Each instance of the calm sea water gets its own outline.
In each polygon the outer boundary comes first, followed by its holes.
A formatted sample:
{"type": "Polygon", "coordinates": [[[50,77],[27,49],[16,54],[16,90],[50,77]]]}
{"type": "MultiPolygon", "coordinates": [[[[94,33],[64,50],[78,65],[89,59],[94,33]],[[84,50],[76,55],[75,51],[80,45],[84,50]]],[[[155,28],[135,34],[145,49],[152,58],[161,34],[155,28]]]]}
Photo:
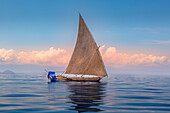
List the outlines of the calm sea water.
{"type": "Polygon", "coordinates": [[[22,74],[8,75],[0,74],[0,112],[9,113],[19,113],[23,112],[25,113],[30,112],[53,113],[51,112],[60,113],[68,113],[91,112],[111,113],[115,112],[117,113],[134,112],[156,112],[160,113],[165,112],[170,112],[170,75],[112,75],[108,78],[103,79],[100,83],[91,82],[59,82],[51,83],[47,81],[46,75],[40,74],[22,74]]]}

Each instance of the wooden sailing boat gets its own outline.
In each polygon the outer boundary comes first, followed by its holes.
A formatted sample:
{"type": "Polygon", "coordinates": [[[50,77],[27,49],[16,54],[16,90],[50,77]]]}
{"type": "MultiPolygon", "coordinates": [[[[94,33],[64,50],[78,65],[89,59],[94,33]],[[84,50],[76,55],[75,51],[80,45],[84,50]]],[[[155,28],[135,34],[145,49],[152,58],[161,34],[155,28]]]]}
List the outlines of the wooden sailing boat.
{"type": "Polygon", "coordinates": [[[48,74],[48,78],[52,81],[62,80],[65,81],[98,81],[102,79],[104,77],[108,76],[106,70],[101,56],[99,50],[99,48],[95,42],[88,28],[81,15],[79,13],[79,27],[77,40],[75,48],[69,63],[65,72],[56,76],[55,73],[56,72],[49,72],[48,74]]]}

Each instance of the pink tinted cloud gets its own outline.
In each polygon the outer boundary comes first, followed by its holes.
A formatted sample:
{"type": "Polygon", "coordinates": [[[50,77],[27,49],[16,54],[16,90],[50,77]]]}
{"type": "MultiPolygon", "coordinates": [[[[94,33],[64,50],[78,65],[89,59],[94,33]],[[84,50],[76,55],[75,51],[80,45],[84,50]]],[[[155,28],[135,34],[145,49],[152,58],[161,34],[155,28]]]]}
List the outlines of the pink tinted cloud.
{"type": "Polygon", "coordinates": [[[62,66],[68,63],[70,56],[70,55],[66,50],[58,48],[59,49],[56,49],[52,47],[49,50],[45,51],[37,51],[25,52],[23,51],[17,52],[11,49],[10,50],[0,49],[0,61],[1,63],[10,64],[34,64],[47,65],[62,66]]]}
{"type": "Polygon", "coordinates": [[[139,64],[148,65],[154,65],[165,64],[170,63],[168,60],[169,59],[165,56],[155,56],[151,54],[149,55],[143,53],[130,55],[130,54],[119,52],[118,53],[115,47],[112,47],[106,48],[105,45],[100,48],[100,52],[102,53],[102,57],[103,57],[105,63],[110,66],[115,67],[121,67],[127,65],[141,65],[139,64]]]}
{"type": "MultiPolygon", "coordinates": [[[[71,56],[71,53],[67,51],[64,49],[59,49],[61,48],[56,49],[52,47],[48,50],[44,51],[32,51],[28,52],[24,51],[20,51],[18,52],[12,49],[8,50],[2,49],[0,49],[0,64],[35,64],[42,65],[61,66],[66,66],[68,63],[71,56]]],[[[143,53],[139,54],[135,54],[131,55],[126,53],[118,52],[117,51],[115,47],[110,47],[106,48],[105,46],[102,46],[100,49],[102,56],[106,65],[107,66],[116,67],[120,67],[128,65],[141,65],[139,64],[148,65],[153,65],[166,64],[170,64],[170,59],[169,59],[165,56],[155,56],[151,54],[149,55],[143,53]]]]}

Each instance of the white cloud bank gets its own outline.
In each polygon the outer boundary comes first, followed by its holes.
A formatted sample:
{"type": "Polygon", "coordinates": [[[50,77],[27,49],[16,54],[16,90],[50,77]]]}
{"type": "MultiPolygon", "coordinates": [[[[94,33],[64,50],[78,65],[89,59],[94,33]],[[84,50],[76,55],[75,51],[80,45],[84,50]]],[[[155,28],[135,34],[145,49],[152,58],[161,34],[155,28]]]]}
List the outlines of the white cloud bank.
{"type": "Polygon", "coordinates": [[[126,53],[118,52],[117,51],[115,47],[111,47],[107,48],[104,46],[103,45],[100,49],[100,50],[102,54],[103,59],[104,57],[104,62],[108,65],[112,67],[121,67],[127,65],[125,66],[130,65],[153,65],[166,64],[170,63],[170,60],[165,56],[155,56],[151,54],[149,55],[143,53],[139,54],[135,54],[131,55],[126,53]]]}
{"type": "MultiPolygon", "coordinates": [[[[12,49],[8,50],[2,48],[1,50],[0,48],[0,64],[36,64],[40,65],[59,66],[66,66],[68,63],[71,56],[71,53],[63,49],[58,48],[58,49],[51,47],[49,50],[45,51],[33,51],[29,52],[21,51],[18,52],[12,49]]],[[[142,54],[135,54],[131,55],[126,53],[118,52],[117,52],[115,47],[111,47],[107,48],[104,46],[103,45],[100,49],[100,50],[106,66],[117,67],[121,67],[129,65],[155,65],[166,64],[170,64],[170,59],[169,59],[165,56],[155,56],[151,54],[149,55],[141,53],[142,54]]]]}
{"type": "Polygon", "coordinates": [[[68,63],[70,56],[66,50],[58,48],[59,49],[56,49],[52,47],[49,50],[45,51],[39,51],[23,52],[25,51],[16,52],[15,50],[11,49],[10,50],[0,49],[0,60],[1,64],[32,64],[49,65],[58,66],[62,66],[68,63]]]}

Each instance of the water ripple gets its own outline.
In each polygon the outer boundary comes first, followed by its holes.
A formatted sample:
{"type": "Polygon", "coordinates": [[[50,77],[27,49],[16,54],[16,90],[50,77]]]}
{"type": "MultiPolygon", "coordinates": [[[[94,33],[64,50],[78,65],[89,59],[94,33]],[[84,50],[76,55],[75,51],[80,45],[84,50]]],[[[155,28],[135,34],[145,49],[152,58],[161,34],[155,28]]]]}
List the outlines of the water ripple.
{"type": "Polygon", "coordinates": [[[49,113],[60,112],[64,113],[87,112],[116,113],[135,113],[139,112],[142,113],[146,112],[169,113],[170,111],[170,76],[166,76],[160,75],[161,76],[143,75],[109,75],[109,78],[104,78],[100,83],[90,82],[58,82],[52,83],[47,81],[46,75],[40,74],[24,74],[6,75],[0,74],[0,112],[5,113],[28,113],[32,112],[41,113],[49,113]]]}
{"type": "Polygon", "coordinates": [[[42,95],[38,95],[28,94],[9,94],[7,95],[3,95],[0,97],[42,97],[42,95]]]}

